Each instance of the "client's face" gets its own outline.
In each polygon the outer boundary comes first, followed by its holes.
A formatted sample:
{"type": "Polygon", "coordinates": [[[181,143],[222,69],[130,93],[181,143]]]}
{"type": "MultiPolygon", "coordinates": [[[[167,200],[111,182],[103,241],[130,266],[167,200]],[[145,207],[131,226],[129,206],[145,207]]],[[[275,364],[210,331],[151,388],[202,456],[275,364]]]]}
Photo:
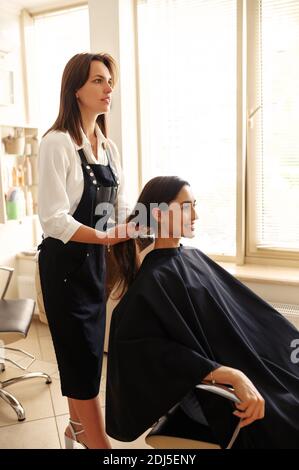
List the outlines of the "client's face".
{"type": "Polygon", "coordinates": [[[176,198],[176,199],[171,202],[167,211],[161,211],[161,236],[166,239],[168,234],[170,238],[178,238],[182,237],[189,238],[193,238],[195,233],[195,221],[198,217],[195,208],[196,202],[190,186],[185,186],[181,189],[176,198]]]}

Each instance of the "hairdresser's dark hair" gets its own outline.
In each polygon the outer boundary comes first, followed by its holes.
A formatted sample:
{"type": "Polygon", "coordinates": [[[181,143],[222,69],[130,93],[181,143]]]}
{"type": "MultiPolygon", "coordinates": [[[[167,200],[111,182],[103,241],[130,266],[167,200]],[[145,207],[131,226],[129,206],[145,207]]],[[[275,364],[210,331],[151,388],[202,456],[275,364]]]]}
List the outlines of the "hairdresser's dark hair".
{"type": "MultiPolygon", "coordinates": [[[[118,78],[118,72],[117,65],[112,56],[106,53],[79,53],[72,57],[65,66],[62,77],[60,99],[59,113],[56,120],[49,130],[43,135],[45,136],[51,131],[68,131],[70,135],[78,145],[82,145],[82,139],[81,128],[83,127],[81,115],[76,96],[76,91],[84,85],[88,79],[92,61],[98,61],[103,63],[108,69],[111,75],[113,88],[118,78]]],[[[107,127],[106,116],[105,113],[97,116],[96,121],[105,137],[107,137],[107,127]]]]}
{"type": "MultiPolygon", "coordinates": [[[[139,211],[138,207],[141,203],[145,207],[147,220],[144,222],[151,232],[155,228],[156,222],[152,215],[151,210],[153,205],[159,205],[163,203],[169,204],[176,198],[183,186],[189,186],[188,182],[176,176],[158,176],[148,181],[144,187],[139,197],[135,207],[125,221],[129,222],[137,216],[139,211]]],[[[134,280],[139,268],[136,243],[140,247],[141,251],[150,244],[148,239],[141,238],[139,239],[130,239],[125,242],[112,246],[112,254],[117,270],[115,277],[115,283],[122,286],[120,298],[134,280]]]]}

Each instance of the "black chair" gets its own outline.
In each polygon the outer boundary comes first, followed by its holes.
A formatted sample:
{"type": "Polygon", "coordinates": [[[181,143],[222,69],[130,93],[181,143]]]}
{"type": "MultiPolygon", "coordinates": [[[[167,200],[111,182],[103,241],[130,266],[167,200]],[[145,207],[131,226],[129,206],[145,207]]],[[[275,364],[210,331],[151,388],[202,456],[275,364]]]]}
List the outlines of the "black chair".
{"type": "MultiPolygon", "coordinates": [[[[10,283],[14,269],[9,267],[0,267],[0,269],[9,273],[0,300],[0,344],[0,358],[0,373],[5,370],[5,362],[9,362],[26,371],[35,359],[35,357],[24,350],[6,346],[6,345],[14,342],[20,339],[26,339],[33,316],[35,305],[35,301],[31,299],[11,299],[7,300],[4,298],[10,283]],[[31,363],[24,367],[13,360],[6,357],[5,350],[12,351],[16,351],[25,355],[31,358],[31,363]]],[[[3,389],[13,384],[26,380],[34,378],[45,378],[48,385],[52,382],[51,377],[47,374],[43,372],[28,372],[26,374],[3,381],[0,380],[0,397],[12,407],[16,413],[19,421],[25,420],[25,412],[20,402],[10,393],[3,389]]]]}
{"type": "MultiPolygon", "coordinates": [[[[150,446],[156,449],[222,449],[203,416],[202,424],[191,417],[189,411],[187,414],[184,410],[184,401],[176,405],[154,425],[150,432],[145,438],[145,442],[150,446]]],[[[234,404],[240,401],[234,393],[233,389],[222,385],[200,384],[196,386],[197,391],[212,393],[223,399],[227,400],[234,404]]],[[[235,417],[236,426],[231,429],[231,437],[225,448],[231,449],[238,436],[240,429],[241,420],[235,417]]],[[[192,412],[192,407],[188,409],[192,412]]]]}

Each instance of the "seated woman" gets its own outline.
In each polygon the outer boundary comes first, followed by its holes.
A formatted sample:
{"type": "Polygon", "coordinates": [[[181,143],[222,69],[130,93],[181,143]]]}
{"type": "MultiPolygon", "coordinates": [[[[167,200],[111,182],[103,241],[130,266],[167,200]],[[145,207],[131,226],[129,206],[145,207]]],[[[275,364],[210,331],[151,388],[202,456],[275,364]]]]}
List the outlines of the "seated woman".
{"type": "MultiPolygon", "coordinates": [[[[126,291],[113,312],[110,331],[106,397],[106,425],[108,434],[119,440],[129,441],[135,439],[179,402],[183,403],[201,381],[211,381],[232,386],[241,403],[224,416],[228,419],[242,418],[242,427],[234,447],[243,448],[299,448],[299,364],[294,361],[292,344],[299,336],[299,332],[279,313],[197,248],[181,246],[180,237],[194,237],[195,201],[189,184],[177,177],[156,177],[147,183],[138,199],[138,211],[143,203],[147,217],[146,225],[155,230],[155,247],[145,257],[142,264],[138,265],[137,240],[130,240],[113,248],[119,268],[119,279],[126,291]]],[[[225,429],[231,429],[230,423],[224,423],[218,408],[211,403],[199,402],[200,412],[221,446],[225,448],[228,438],[225,429]]],[[[136,220],[135,210],[128,220],[136,220]]]]}

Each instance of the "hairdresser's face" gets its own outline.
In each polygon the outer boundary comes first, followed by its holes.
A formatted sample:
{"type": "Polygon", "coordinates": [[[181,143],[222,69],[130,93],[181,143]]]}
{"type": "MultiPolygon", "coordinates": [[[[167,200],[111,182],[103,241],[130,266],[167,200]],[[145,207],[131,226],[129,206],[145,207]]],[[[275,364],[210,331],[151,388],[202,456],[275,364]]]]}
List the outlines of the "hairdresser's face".
{"type": "Polygon", "coordinates": [[[105,113],[110,110],[112,87],[112,78],[108,69],[103,63],[97,60],[91,61],[89,76],[85,84],[81,88],[76,91],[76,96],[81,111],[84,110],[93,113],[97,115],[105,113]]]}
{"type": "Polygon", "coordinates": [[[198,217],[195,208],[196,203],[191,187],[186,185],[181,189],[176,198],[169,205],[169,209],[166,211],[161,211],[161,236],[164,238],[168,231],[169,235],[169,238],[181,238],[179,237],[193,238],[195,234],[195,221],[198,217]]]}

